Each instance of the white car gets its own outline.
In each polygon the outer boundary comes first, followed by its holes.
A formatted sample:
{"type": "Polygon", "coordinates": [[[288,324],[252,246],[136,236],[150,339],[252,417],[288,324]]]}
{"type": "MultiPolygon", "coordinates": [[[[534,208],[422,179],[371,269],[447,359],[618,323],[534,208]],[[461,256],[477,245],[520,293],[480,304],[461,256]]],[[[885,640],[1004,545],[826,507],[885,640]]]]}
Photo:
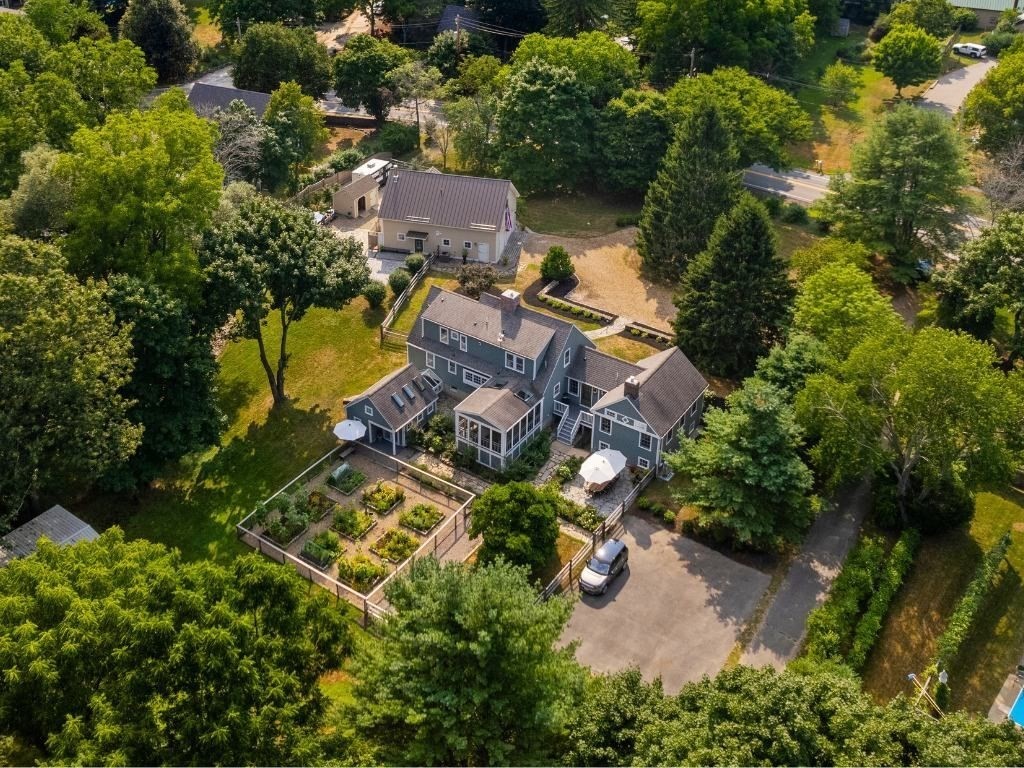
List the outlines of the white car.
{"type": "Polygon", "coordinates": [[[957,54],[975,58],[983,58],[987,53],[987,49],[981,45],[973,43],[960,43],[953,46],[953,52],[957,54]]]}

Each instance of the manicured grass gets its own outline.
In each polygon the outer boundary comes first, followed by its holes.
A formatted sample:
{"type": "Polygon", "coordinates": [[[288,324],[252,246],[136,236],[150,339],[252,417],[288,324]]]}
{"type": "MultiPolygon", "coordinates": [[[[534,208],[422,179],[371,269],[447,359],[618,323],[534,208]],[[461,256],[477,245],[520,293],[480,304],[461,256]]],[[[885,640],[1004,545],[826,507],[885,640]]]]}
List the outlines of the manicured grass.
{"type": "MultiPolygon", "coordinates": [[[[336,444],[330,428],[344,416],[344,398],[358,393],[405,360],[404,351],[379,348],[377,327],[384,311],[371,311],[361,297],[341,311],[314,310],[290,329],[288,349],[290,358],[285,384],[291,401],[272,410],[272,399],[254,340],[230,343],[221,355],[219,402],[228,422],[219,446],[186,458],[135,499],[123,496],[95,496],[74,511],[96,527],[104,528],[116,523],[131,537],[144,538],[178,548],[187,560],[212,559],[223,562],[249,550],[235,538],[234,527],[255,505],[289,481],[336,444]]],[[[264,333],[268,349],[277,349],[279,329],[272,316],[264,333]]]]}
{"type": "Polygon", "coordinates": [[[608,234],[621,228],[616,223],[616,219],[622,216],[638,216],[644,199],[637,195],[620,198],[597,194],[581,194],[567,196],[537,196],[519,201],[518,217],[525,226],[536,232],[567,237],[590,237],[608,234]]]}
{"type": "MultiPolygon", "coordinates": [[[[570,561],[584,546],[585,542],[576,537],[560,531],[556,546],[556,554],[538,574],[537,579],[545,588],[551,581],[570,561]]],[[[582,570],[583,563],[579,563],[579,570],[582,570]]]]}
{"type": "Polygon", "coordinates": [[[660,349],[634,339],[624,334],[600,338],[595,340],[598,350],[631,362],[635,362],[657,353],[660,349]]]}
{"type": "Polygon", "coordinates": [[[448,290],[457,290],[459,286],[457,279],[439,275],[428,275],[417,287],[410,298],[409,302],[404,306],[393,324],[392,329],[398,332],[409,333],[422,309],[430,288],[435,285],[448,290]]]}
{"type": "Polygon", "coordinates": [[[1020,577],[1024,561],[1024,493],[1010,488],[978,493],[975,515],[970,525],[940,536],[924,538],[914,565],[889,614],[882,633],[864,673],[864,687],[881,702],[910,691],[905,675],[920,671],[933,661],[936,643],[983,554],[1008,529],[1017,531],[1007,557],[1008,569],[975,626],[959,658],[948,662],[953,708],[986,714],[1006,675],[1013,671],[1024,649],[1024,595],[1020,577]]]}

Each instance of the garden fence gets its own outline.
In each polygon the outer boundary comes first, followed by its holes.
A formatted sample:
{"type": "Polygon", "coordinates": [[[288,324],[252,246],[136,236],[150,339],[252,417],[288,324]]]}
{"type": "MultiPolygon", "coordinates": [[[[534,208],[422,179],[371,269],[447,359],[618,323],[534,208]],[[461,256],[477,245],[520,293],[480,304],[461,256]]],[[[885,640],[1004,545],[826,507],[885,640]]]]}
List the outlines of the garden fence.
{"type": "Polygon", "coordinates": [[[412,294],[423,280],[436,260],[436,254],[432,252],[425,255],[425,261],[421,268],[414,274],[408,286],[394,301],[390,310],[382,322],[380,328],[380,345],[384,346],[386,342],[395,342],[404,344],[408,337],[408,334],[392,330],[391,326],[401,311],[408,302],[412,294]]]}
{"type": "MultiPolygon", "coordinates": [[[[361,443],[356,450],[367,454],[370,460],[396,473],[396,482],[416,491],[421,495],[456,511],[436,532],[424,541],[411,558],[402,563],[366,596],[251,530],[250,523],[257,510],[252,512],[236,525],[236,534],[242,542],[279,563],[291,565],[303,578],[333,593],[337,598],[346,600],[362,612],[362,622],[364,626],[389,614],[390,610],[384,600],[384,587],[397,575],[406,571],[414,561],[425,556],[441,558],[451,552],[457,543],[464,538],[469,526],[469,508],[476,495],[446,480],[361,443]]],[[[325,471],[344,447],[338,445],[265,500],[264,505],[295,487],[305,484],[325,471]]]]}
{"type": "Polygon", "coordinates": [[[650,469],[642,477],[626,497],[602,522],[600,526],[592,532],[589,541],[559,572],[544,589],[540,599],[545,600],[556,594],[573,590],[575,586],[575,575],[581,570],[583,565],[606,540],[621,535],[624,531],[622,519],[625,513],[632,505],[636,499],[655,477],[654,469],[650,469]]]}

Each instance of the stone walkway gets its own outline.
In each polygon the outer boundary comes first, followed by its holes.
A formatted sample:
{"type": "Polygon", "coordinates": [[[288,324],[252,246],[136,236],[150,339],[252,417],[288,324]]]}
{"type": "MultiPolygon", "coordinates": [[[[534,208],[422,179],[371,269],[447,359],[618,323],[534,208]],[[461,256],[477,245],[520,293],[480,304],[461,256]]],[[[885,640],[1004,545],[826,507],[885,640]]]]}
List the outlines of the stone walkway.
{"type": "Polygon", "coordinates": [[[743,654],[741,664],[752,666],[770,665],[780,670],[798,654],[806,632],[806,623],[809,613],[823,602],[849,551],[856,541],[861,524],[870,506],[871,490],[869,481],[864,481],[857,486],[839,493],[833,508],[821,514],[813,524],[804,542],[801,552],[794,561],[773,600],[753,640],[743,654]]]}
{"type": "Polygon", "coordinates": [[[634,321],[626,316],[617,316],[610,325],[584,333],[589,339],[593,340],[617,335],[625,331],[627,325],[634,321]]]}

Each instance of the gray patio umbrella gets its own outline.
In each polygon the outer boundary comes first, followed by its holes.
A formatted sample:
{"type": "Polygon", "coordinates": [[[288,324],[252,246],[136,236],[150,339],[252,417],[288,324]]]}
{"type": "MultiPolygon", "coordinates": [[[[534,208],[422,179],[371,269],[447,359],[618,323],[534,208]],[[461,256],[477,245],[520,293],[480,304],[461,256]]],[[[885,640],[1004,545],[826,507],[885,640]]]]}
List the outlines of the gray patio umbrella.
{"type": "Polygon", "coordinates": [[[333,434],[341,440],[350,441],[359,440],[366,434],[367,428],[363,423],[357,420],[347,419],[336,424],[333,430],[333,434]]]}

